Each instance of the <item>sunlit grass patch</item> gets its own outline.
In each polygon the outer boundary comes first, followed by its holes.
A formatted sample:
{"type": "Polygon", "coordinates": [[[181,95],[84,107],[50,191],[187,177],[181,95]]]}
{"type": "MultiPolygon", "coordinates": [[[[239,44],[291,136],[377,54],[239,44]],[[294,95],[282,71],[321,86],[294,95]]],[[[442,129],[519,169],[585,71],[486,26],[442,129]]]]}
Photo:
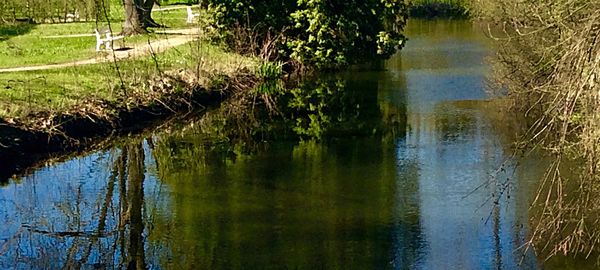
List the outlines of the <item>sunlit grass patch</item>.
{"type": "MultiPolygon", "coordinates": [[[[94,35],[94,28],[102,31],[110,29],[115,35],[122,30],[122,21],[101,22],[84,22],[57,24],[16,24],[0,26],[0,68],[5,68],[38,65],[61,63],[92,58],[96,55],[95,49],[96,39],[94,35]]],[[[169,10],[153,12],[154,19],[160,24],[171,29],[190,27],[198,27],[197,24],[186,24],[186,9],[173,9],[169,10]]],[[[163,28],[150,29],[151,34],[130,37],[116,43],[120,47],[131,47],[137,44],[144,43],[166,37],[151,32],[161,32],[163,28]]]]}
{"type": "Polygon", "coordinates": [[[38,71],[6,73],[0,73],[0,118],[20,118],[40,112],[59,112],[70,111],[91,100],[112,102],[128,98],[133,89],[139,94],[148,89],[150,80],[157,77],[163,72],[169,73],[175,71],[190,73],[198,83],[205,83],[209,76],[216,74],[231,74],[241,70],[253,71],[260,61],[253,58],[240,56],[236,54],[227,52],[216,46],[204,41],[198,41],[170,49],[161,54],[113,63],[110,62],[85,66],[38,71]]]}

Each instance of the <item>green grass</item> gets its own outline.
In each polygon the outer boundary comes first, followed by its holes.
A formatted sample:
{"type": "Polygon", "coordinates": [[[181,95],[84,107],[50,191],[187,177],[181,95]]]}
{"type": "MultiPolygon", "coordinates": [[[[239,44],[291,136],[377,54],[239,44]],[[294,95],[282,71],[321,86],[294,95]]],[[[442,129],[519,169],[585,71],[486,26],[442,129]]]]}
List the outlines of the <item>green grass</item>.
{"type": "MultiPolygon", "coordinates": [[[[99,100],[114,101],[120,98],[127,97],[121,89],[121,82],[113,62],[93,65],[43,71],[8,73],[0,73],[0,118],[22,118],[40,112],[62,112],[71,111],[88,100],[99,100]]],[[[219,48],[206,42],[199,41],[173,48],[155,57],[156,61],[150,56],[134,60],[119,62],[119,71],[125,82],[126,89],[139,93],[147,90],[149,79],[158,75],[159,71],[156,66],[162,71],[177,70],[202,70],[202,76],[209,74],[230,74],[241,68],[254,69],[258,64],[258,60],[226,52],[219,48]]]]}
{"type": "MultiPolygon", "coordinates": [[[[131,102],[131,99],[143,99],[155,94],[150,87],[149,81],[161,75],[161,72],[177,71],[176,75],[182,75],[196,83],[208,84],[211,76],[217,74],[231,74],[242,69],[254,70],[260,65],[257,59],[230,53],[206,41],[197,41],[170,49],[161,54],[122,61],[116,63],[106,63],[41,71],[0,73],[0,118],[6,120],[15,119],[25,120],[39,113],[67,113],[82,109],[90,101],[131,102]]],[[[85,22],[62,24],[13,25],[0,27],[0,68],[5,68],[59,63],[95,58],[95,36],[52,38],[46,38],[51,36],[75,35],[93,33],[93,29],[107,27],[107,23],[85,22]]],[[[202,26],[197,24],[191,25],[186,24],[186,9],[153,12],[153,18],[159,23],[165,25],[171,29],[202,26]]],[[[117,46],[129,46],[162,38],[164,34],[150,33],[124,39],[124,45],[117,41],[117,46]]],[[[121,22],[117,20],[110,24],[114,32],[121,31],[121,22]]],[[[151,29],[158,32],[164,29],[151,29]]]]}
{"type": "MultiPolygon", "coordinates": [[[[0,26],[0,68],[6,68],[24,66],[60,63],[92,58],[96,56],[95,47],[96,41],[94,36],[76,37],[48,38],[50,36],[57,36],[87,34],[93,34],[94,29],[108,28],[109,24],[105,22],[77,22],[79,23],[56,24],[43,24],[35,25],[21,24],[5,26],[0,26]]],[[[192,27],[186,24],[186,9],[181,9],[173,10],[154,12],[153,17],[157,22],[170,28],[192,27]]],[[[131,46],[137,43],[145,43],[149,40],[161,38],[158,34],[149,34],[125,39],[123,42],[116,42],[121,46],[131,46]]],[[[115,33],[121,32],[122,21],[114,21],[109,25],[115,33]]],[[[162,29],[151,29],[157,31],[162,29]]]]}
{"type": "MultiPolygon", "coordinates": [[[[187,13],[186,9],[177,9],[175,10],[167,10],[163,11],[153,12],[153,17],[155,21],[166,26],[170,28],[183,28],[191,26],[186,23],[187,13]]],[[[185,7],[185,5],[172,5],[170,6],[164,6],[161,8],[185,7]]],[[[192,6],[194,12],[199,12],[197,4],[196,6],[192,6]]]]}

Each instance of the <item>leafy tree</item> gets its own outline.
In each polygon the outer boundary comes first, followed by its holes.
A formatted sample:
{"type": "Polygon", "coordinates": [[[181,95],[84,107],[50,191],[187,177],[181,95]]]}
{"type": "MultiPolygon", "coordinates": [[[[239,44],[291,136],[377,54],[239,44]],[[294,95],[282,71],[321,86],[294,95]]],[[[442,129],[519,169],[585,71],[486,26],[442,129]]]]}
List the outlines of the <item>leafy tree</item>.
{"type": "MultiPolygon", "coordinates": [[[[220,38],[231,45],[236,43],[251,47],[250,52],[292,60],[316,69],[336,69],[362,62],[386,58],[395,53],[404,44],[405,38],[402,33],[406,22],[407,6],[403,0],[254,0],[210,0],[212,23],[220,38]],[[267,54],[263,51],[267,49],[273,50],[267,54]]],[[[240,50],[249,49],[231,46],[235,49],[240,50]]]]}
{"type": "Polygon", "coordinates": [[[321,68],[336,68],[350,64],[354,64],[378,58],[386,58],[394,54],[399,47],[403,45],[404,39],[402,32],[406,17],[406,7],[402,1],[386,0],[354,1],[332,0],[299,0],[300,8],[291,14],[295,38],[287,44],[291,52],[291,57],[305,63],[321,68]]]}

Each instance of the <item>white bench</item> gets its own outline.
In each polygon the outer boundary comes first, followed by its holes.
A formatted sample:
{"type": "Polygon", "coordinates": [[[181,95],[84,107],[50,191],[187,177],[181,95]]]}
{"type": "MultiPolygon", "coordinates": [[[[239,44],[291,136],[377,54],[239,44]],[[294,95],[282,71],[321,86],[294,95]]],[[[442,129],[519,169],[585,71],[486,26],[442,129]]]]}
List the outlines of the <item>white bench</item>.
{"type": "Polygon", "coordinates": [[[189,6],[187,6],[187,23],[190,24],[194,22],[194,19],[195,17],[199,17],[200,14],[198,13],[193,13],[192,8],[189,6]]]}
{"type": "Polygon", "coordinates": [[[101,51],[101,47],[103,44],[106,50],[111,50],[113,41],[122,39],[125,37],[123,36],[115,36],[113,37],[111,32],[108,30],[105,31],[105,37],[103,38],[100,33],[97,29],[95,29],[95,33],[97,42],[96,49],[97,52],[101,51]]]}

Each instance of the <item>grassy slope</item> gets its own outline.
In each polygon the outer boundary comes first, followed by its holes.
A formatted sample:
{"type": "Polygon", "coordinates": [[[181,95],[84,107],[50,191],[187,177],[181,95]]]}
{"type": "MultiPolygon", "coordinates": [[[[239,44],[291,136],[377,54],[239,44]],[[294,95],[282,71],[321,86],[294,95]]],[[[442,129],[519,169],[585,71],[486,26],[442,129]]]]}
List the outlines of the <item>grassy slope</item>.
{"type": "MultiPolygon", "coordinates": [[[[28,72],[0,73],[0,117],[6,120],[15,119],[23,119],[40,112],[49,112],[58,113],[76,110],[82,104],[90,100],[114,101],[128,99],[127,94],[135,91],[139,94],[149,87],[148,81],[162,72],[173,70],[187,70],[199,76],[207,77],[216,74],[231,74],[243,68],[251,70],[259,61],[227,52],[205,41],[197,41],[171,49],[154,57],[150,56],[117,63],[107,63],[60,69],[28,72]],[[122,88],[122,83],[118,76],[122,76],[126,92],[122,88]]],[[[78,34],[94,27],[95,23],[74,23],[70,24],[38,25],[28,33],[11,37],[4,41],[0,41],[0,67],[50,63],[91,58],[95,55],[95,37],[74,38],[77,42],[67,42],[56,40],[41,39],[39,35],[57,35],[78,34]],[[5,47],[12,42],[21,44],[29,53],[20,55],[13,54],[6,56],[5,47]]],[[[157,22],[173,26],[185,26],[185,9],[169,11],[157,12],[153,15],[157,22]]],[[[132,42],[146,42],[150,39],[157,38],[156,33],[131,38],[132,42]]],[[[114,26],[119,27],[120,23],[114,26]]]]}
{"type": "Polygon", "coordinates": [[[256,60],[228,53],[206,42],[195,42],[171,49],[155,58],[151,57],[125,61],[118,63],[119,73],[114,63],[108,63],[54,70],[12,73],[0,73],[0,117],[4,118],[25,117],[30,114],[45,111],[67,111],[90,99],[98,99],[112,101],[123,96],[119,74],[123,77],[126,89],[142,89],[148,86],[147,81],[161,71],[178,69],[203,70],[205,74],[230,74],[241,67],[251,69],[256,60]]]}

